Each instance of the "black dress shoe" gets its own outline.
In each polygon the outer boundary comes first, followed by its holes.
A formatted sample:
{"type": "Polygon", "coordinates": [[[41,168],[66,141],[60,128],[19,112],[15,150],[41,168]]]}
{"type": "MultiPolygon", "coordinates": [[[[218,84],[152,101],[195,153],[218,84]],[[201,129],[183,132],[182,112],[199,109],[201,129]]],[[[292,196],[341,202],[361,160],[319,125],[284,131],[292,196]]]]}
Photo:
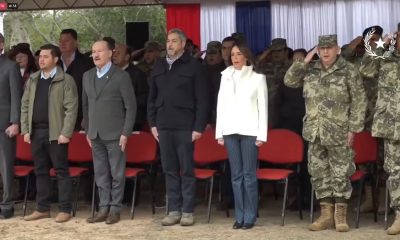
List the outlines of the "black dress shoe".
{"type": "Polygon", "coordinates": [[[107,208],[101,208],[94,217],[89,218],[86,220],[88,224],[89,223],[95,223],[102,222],[106,221],[106,220],[108,216],[108,212],[109,212],[107,208]]]}
{"type": "Polygon", "coordinates": [[[10,208],[12,209],[1,209],[0,219],[8,219],[13,217],[14,215],[14,208],[10,208]]]}
{"type": "Polygon", "coordinates": [[[250,223],[246,223],[244,224],[243,224],[242,228],[243,230],[247,230],[253,228],[254,226],[254,224],[250,223]]]}
{"type": "Polygon", "coordinates": [[[239,229],[243,227],[243,224],[235,221],[235,222],[232,228],[235,229],[239,229]]]}
{"type": "Polygon", "coordinates": [[[114,224],[120,221],[120,215],[119,213],[111,212],[110,212],[106,220],[106,224],[114,224]]]}

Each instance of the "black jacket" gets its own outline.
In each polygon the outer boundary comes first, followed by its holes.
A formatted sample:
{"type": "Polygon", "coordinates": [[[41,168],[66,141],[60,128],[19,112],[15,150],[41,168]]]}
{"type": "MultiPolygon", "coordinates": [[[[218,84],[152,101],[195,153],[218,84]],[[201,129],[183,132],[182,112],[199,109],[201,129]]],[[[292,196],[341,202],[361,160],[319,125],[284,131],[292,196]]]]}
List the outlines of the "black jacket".
{"type": "Polygon", "coordinates": [[[156,126],[159,129],[167,129],[186,130],[202,132],[206,126],[209,116],[209,107],[210,93],[209,82],[205,78],[205,72],[203,66],[186,52],[182,56],[173,63],[171,69],[165,58],[159,60],[155,65],[152,72],[150,80],[150,89],[148,103],[148,119],[150,127],[156,126]]]}
{"type": "MultiPolygon", "coordinates": [[[[80,130],[81,128],[81,122],[83,117],[82,112],[82,82],[83,74],[87,71],[94,67],[94,64],[92,60],[81,53],[77,50],[76,50],[74,59],[65,72],[72,76],[75,81],[77,87],[79,99],[78,97],[78,112],[77,119],[75,127],[75,130],[80,130]]],[[[63,64],[60,65],[63,67],[63,64]]]]}
{"type": "Polygon", "coordinates": [[[136,118],[135,123],[134,130],[142,130],[143,125],[146,121],[147,115],[147,102],[149,90],[149,87],[147,81],[147,77],[145,73],[137,67],[132,64],[129,64],[125,71],[129,73],[134,89],[136,98],[137,108],[136,118]]]}

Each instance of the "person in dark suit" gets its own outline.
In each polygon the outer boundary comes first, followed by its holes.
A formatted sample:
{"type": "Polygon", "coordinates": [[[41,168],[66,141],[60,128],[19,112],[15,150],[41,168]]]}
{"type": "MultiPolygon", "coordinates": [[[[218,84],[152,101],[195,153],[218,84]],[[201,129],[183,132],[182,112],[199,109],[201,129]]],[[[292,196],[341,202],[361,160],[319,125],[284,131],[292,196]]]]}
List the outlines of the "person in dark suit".
{"type": "MultiPolygon", "coordinates": [[[[16,146],[15,137],[19,132],[21,95],[22,90],[21,81],[21,75],[18,67],[16,63],[11,61],[6,56],[2,55],[0,57],[0,173],[2,178],[3,188],[3,198],[0,204],[1,212],[0,217],[5,219],[10,218],[14,215],[13,202],[12,185],[14,176],[13,172],[16,146]]],[[[4,37],[0,32],[0,54],[2,53],[4,44],[4,37]]]]}
{"type": "Polygon", "coordinates": [[[82,94],[82,78],[84,73],[90,69],[94,67],[93,63],[90,58],[81,53],[78,48],[78,37],[77,32],[73,29],[62,29],[60,36],[59,43],[61,54],[62,54],[60,60],[61,60],[64,71],[73,77],[75,81],[78,90],[79,96],[79,106],[77,119],[75,127],[75,130],[82,130],[82,94]]]}
{"type": "Polygon", "coordinates": [[[135,93],[128,73],[120,69],[111,62],[113,51],[110,45],[107,41],[101,40],[94,43],[92,47],[92,53],[93,61],[96,67],[86,72],[83,77],[83,89],[82,96],[84,125],[87,135],[88,142],[92,148],[95,178],[96,184],[99,190],[99,210],[93,218],[86,219],[88,223],[93,223],[106,221],[107,225],[117,223],[120,219],[120,213],[122,205],[125,181],[125,167],[126,161],[124,153],[128,138],[131,134],[133,128],[136,110],[135,93]]]}
{"type": "Polygon", "coordinates": [[[137,67],[132,64],[131,61],[132,48],[126,45],[116,45],[113,56],[113,63],[121,69],[126,71],[130,76],[134,89],[136,98],[137,108],[135,123],[133,130],[136,131],[141,131],[147,120],[147,102],[149,87],[147,82],[147,78],[145,73],[137,67]]]}
{"type": "Polygon", "coordinates": [[[189,226],[194,224],[193,216],[196,179],[194,173],[194,166],[193,153],[194,147],[193,142],[201,137],[201,132],[205,129],[209,116],[209,85],[205,78],[204,69],[198,61],[191,57],[189,52],[185,51],[186,35],[181,29],[173,29],[168,32],[167,46],[167,56],[161,59],[155,64],[150,81],[150,88],[148,104],[148,119],[152,134],[159,141],[162,166],[166,177],[166,188],[168,199],[168,214],[162,221],[162,225],[167,226],[179,223],[183,226],[189,226]]]}

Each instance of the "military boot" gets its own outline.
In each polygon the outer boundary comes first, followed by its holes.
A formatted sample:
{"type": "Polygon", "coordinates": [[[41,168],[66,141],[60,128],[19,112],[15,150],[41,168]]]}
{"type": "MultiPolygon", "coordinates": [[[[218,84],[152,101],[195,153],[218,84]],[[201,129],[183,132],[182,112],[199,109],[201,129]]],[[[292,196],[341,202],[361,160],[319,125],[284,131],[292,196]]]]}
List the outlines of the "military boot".
{"type": "Polygon", "coordinates": [[[374,209],[373,201],[372,190],[370,186],[367,186],[364,188],[365,192],[365,199],[361,206],[360,207],[360,212],[363,213],[372,212],[374,209]]]}
{"type": "Polygon", "coordinates": [[[392,226],[387,229],[387,234],[390,235],[396,235],[400,233],[400,211],[396,211],[396,217],[394,222],[393,222],[392,226]]]}
{"type": "Polygon", "coordinates": [[[334,215],[335,225],[336,231],[341,232],[345,232],[349,231],[349,227],[347,223],[347,203],[336,203],[335,206],[335,211],[334,215]]]}
{"type": "Polygon", "coordinates": [[[334,223],[333,214],[333,204],[329,203],[321,202],[320,204],[321,210],[321,214],[319,218],[316,221],[309,225],[309,230],[314,231],[319,231],[327,229],[332,227],[334,223]]]}

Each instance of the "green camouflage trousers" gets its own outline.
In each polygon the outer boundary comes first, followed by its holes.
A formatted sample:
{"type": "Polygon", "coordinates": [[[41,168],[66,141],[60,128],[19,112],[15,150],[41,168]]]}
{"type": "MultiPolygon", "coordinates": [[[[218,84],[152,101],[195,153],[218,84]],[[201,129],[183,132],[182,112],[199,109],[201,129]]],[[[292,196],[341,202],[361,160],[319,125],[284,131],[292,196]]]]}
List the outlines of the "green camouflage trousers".
{"type": "Polygon", "coordinates": [[[308,154],[308,170],[311,176],[311,182],[314,189],[317,199],[326,198],[343,198],[348,199],[351,197],[352,189],[350,180],[350,176],[355,172],[354,155],[352,148],[345,146],[322,146],[318,138],[316,141],[309,143],[308,154]]]}
{"type": "Polygon", "coordinates": [[[391,207],[396,208],[400,208],[400,140],[395,140],[385,139],[384,144],[385,154],[384,169],[388,175],[389,185],[390,199],[390,203],[391,207]]]}

